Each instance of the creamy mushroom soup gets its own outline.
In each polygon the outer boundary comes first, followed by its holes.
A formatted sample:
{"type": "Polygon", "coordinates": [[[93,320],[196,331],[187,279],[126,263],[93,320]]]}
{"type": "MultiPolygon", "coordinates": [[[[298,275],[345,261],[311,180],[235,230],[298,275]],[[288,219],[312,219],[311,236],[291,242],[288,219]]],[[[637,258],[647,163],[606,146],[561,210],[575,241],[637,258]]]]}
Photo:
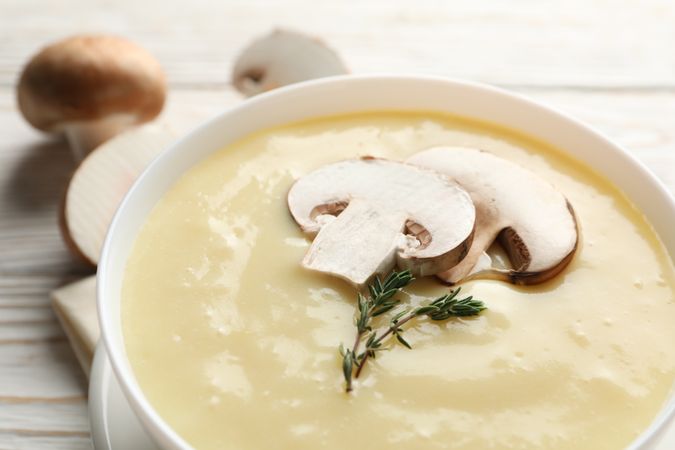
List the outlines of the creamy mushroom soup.
{"type": "MultiPolygon", "coordinates": [[[[674,269],[671,261],[645,218],[612,186],[587,168],[539,142],[494,126],[430,113],[373,113],[316,120],[260,132],[217,152],[187,172],[155,207],[137,238],[127,266],[123,290],[122,316],[127,353],[141,388],[164,420],[195,448],[203,449],[411,449],[479,449],[492,448],[615,449],[625,447],[652,421],[669,394],[675,377],[675,330],[674,269]],[[438,322],[419,320],[404,333],[413,350],[393,342],[364,368],[351,393],[346,393],[337,344],[354,342],[355,288],[344,281],[300,267],[310,242],[290,216],[285,198],[294,180],[322,165],[357,156],[370,155],[399,160],[438,144],[481,148],[521,165],[556,186],[574,206],[581,231],[581,244],[571,264],[550,282],[522,288],[499,281],[464,282],[462,290],[484,301],[489,308],[476,317],[438,322]]],[[[402,297],[404,303],[418,304],[449,291],[432,277],[416,280],[402,297]]]]}

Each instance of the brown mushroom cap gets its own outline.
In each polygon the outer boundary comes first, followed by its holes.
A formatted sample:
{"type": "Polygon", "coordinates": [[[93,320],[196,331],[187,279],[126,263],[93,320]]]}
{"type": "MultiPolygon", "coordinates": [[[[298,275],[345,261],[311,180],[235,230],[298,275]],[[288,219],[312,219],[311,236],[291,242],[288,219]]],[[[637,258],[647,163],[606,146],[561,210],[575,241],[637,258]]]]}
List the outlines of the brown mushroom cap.
{"type": "Polygon", "coordinates": [[[18,102],[23,115],[31,125],[43,131],[60,132],[68,122],[84,122],[100,120],[106,117],[120,115],[130,124],[148,121],[157,116],[162,109],[165,99],[166,83],[164,74],[159,63],[151,54],[128,40],[119,37],[99,35],[83,35],[68,38],[46,47],[33,57],[24,69],[18,85],[18,102]]]}

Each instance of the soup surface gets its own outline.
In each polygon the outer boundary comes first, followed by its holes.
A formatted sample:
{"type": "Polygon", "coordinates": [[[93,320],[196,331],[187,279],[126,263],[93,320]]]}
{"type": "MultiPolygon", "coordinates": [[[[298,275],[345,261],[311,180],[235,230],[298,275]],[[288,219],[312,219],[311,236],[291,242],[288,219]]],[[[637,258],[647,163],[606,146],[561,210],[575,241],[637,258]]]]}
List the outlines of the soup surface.
{"type": "MultiPolygon", "coordinates": [[[[372,113],[304,122],[255,134],[218,152],[187,172],[157,205],[138,236],[126,270],[122,310],[127,353],[141,387],[156,410],[188,442],[198,449],[441,449],[534,448],[567,449],[617,449],[626,446],[651,422],[669,393],[675,377],[675,310],[673,265],[647,222],[616,189],[586,168],[538,142],[489,125],[428,113],[372,113]],[[490,308],[477,317],[440,322],[419,321],[405,332],[413,351],[394,343],[366,367],[351,394],[345,394],[338,344],[354,342],[355,289],[339,279],[305,270],[299,265],[310,243],[289,215],[285,196],[294,180],[319,166],[351,157],[371,155],[400,160],[429,146],[446,144],[482,148],[527,167],[556,185],[574,205],[583,235],[577,256],[562,274],[544,285],[522,288],[495,281],[466,282],[462,289],[484,301],[490,308]]],[[[449,290],[431,278],[415,281],[402,297],[404,303],[418,303],[449,290]]]]}

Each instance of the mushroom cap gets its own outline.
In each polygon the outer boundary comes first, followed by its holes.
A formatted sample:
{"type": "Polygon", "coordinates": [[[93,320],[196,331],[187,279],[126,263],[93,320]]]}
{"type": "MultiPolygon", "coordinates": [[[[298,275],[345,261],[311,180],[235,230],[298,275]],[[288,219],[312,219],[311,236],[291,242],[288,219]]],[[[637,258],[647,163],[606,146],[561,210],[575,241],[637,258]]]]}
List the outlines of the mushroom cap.
{"type": "Polygon", "coordinates": [[[127,116],[130,123],[141,123],[152,119],[158,115],[164,104],[166,89],[165,76],[158,61],[149,53],[132,42],[116,36],[98,35],[81,35],[68,38],[48,46],[32,58],[23,70],[18,87],[18,103],[21,111],[28,122],[40,130],[51,132],[60,132],[65,123],[93,121],[116,115],[127,116]]]}
{"type": "Polygon", "coordinates": [[[475,210],[469,195],[457,184],[442,174],[403,163],[371,158],[344,161],[324,166],[300,178],[292,187],[288,195],[289,208],[295,220],[306,233],[318,233],[303,262],[305,267],[338,275],[358,285],[364,283],[372,274],[390,269],[396,262],[420,275],[431,275],[450,268],[462,259],[468,250],[473,233],[475,210]]]}
{"type": "Polygon", "coordinates": [[[533,284],[545,281],[560,272],[570,261],[577,247],[578,239],[578,227],[572,207],[562,193],[545,180],[534,173],[512,162],[478,149],[458,147],[436,147],[417,153],[408,159],[409,163],[439,171],[453,178],[468,191],[476,207],[477,212],[475,237],[468,256],[459,266],[440,276],[444,280],[455,283],[468,274],[483,252],[497,239],[505,247],[514,270],[490,270],[474,273],[472,277],[502,278],[517,284],[533,284]]]}
{"type": "Polygon", "coordinates": [[[233,68],[232,77],[233,85],[242,93],[249,96],[294,83],[334,75],[348,74],[347,68],[336,52],[317,38],[289,30],[278,29],[254,41],[246,47],[238,57],[233,68]]]}
{"type": "Polygon", "coordinates": [[[102,144],[89,154],[76,169],[72,176],[62,203],[59,220],[63,238],[72,253],[92,265],[97,265],[108,228],[119,205],[131,186],[151,161],[175,139],[176,133],[168,127],[153,123],[131,129],[116,136],[102,144]]]}

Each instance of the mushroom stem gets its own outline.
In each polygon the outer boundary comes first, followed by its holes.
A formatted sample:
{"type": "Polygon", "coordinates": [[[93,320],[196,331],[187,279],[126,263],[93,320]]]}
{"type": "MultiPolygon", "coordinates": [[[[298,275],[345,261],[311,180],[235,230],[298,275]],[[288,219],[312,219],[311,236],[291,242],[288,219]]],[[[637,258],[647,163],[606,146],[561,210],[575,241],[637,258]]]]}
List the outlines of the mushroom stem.
{"type": "Polygon", "coordinates": [[[133,121],[132,117],[125,115],[117,115],[104,119],[98,120],[71,122],[62,129],[67,139],[74,157],[76,161],[80,162],[94,149],[104,142],[128,128],[132,125],[133,121]]]}

